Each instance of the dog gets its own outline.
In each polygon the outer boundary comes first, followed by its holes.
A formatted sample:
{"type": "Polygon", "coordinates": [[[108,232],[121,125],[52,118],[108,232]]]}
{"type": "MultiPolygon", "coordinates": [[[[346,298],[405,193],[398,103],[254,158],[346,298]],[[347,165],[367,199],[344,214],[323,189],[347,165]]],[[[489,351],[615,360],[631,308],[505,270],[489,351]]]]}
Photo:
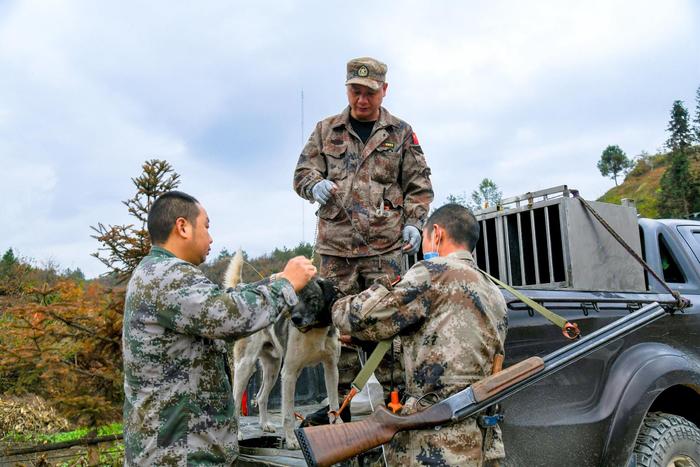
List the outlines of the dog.
{"type": "MultiPolygon", "coordinates": [[[[292,310],[289,317],[282,316],[274,323],[256,333],[235,342],[228,355],[233,377],[234,415],[238,423],[242,397],[249,380],[256,368],[256,360],[262,364],[262,384],[255,399],[259,409],[259,423],[263,432],[276,432],[275,427],[269,422],[267,406],[269,395],[281,371],[283,428],[287,449],[300,449],[294,433],[294,399],[296,382],[303,368],[322,363],[330,410],[338,411],[338,364],[341,348],[337,329],[332,325],[330,309],[336,294],[334,287],[329,281],[315,277],[298,294],[299,302],[292,310]]],[[[240,283],[243,258],[239,249],[228,265],[224,280],[225,287],[234,287],[240,283]]]]}

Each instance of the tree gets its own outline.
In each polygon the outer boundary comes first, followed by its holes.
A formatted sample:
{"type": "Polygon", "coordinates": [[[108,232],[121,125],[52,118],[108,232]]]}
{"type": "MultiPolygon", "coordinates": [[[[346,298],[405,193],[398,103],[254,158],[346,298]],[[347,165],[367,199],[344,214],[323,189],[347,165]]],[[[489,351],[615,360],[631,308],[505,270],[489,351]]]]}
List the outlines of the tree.
{"type": "Polygon", "coordinates": [[[597,166],[603,176],[613,178],[617,187],[617,176],[621,173],[623,173],[632,168],[634,165],[633,161],[628,158],[623,150],[618,145],[609,145],[602,153],[599,161],[598,161],[597,166]]]}
{"type": "Polygon", "coordinates": [[[502,193],[494,182],[488,178],[484,178],[477,189],[472,192],[470,202],[465,191],[460,194],[449,194],[442,205],[452,203],[459,204],[470,209],[470,210],[475,211],[491,206],[500,204],[502,197],[502,193]]]}
{"type": "Polygon", "coordinates": [[[484,178],[481,182],[477,190],[474,190],[471,195],[473,204],[472,209],[480,209],[500,204],[502,199],[502,193],[494,182],[488,178],[484,178]]]}
{"type": "MultiPolygon", "coordinates": [[[[309,243],[301,242],[297,246],[291,249],[285,247],[281,248],[275,248],[271,253],[262,255],[251,260],[244,250],[243,254],[244,260],[244,265],[242,273],[242,282],[249,283],[263,279],[273,273],[281,271],[290,259],[297,256],[301,256],[312,257],[313,246],[309,243]]],[[[228,250],[224,249],[220,252],[218,257],[209,262],[201,264],[200,268],[203,272],[212,282],[219,283],[223,282],[223,277],[232,255],[228,250]]]]}
{"type": "Polygon", "coordinates": [[[680,150],[685,151],[685,149],[691,146],[692,141],[692,137],[690,129],[688,112],[681,100],[675,100],[671,112],[671,118],[667,130],[671,134],[666,142],[666,147],[671,151],[676,151],[680,150]]]}
{"type": "Polygon", "coordinates": [[[471,207],[469,201],[468,201],[466,192],[462,192],[464,193],[456,195],[452,194],[448,194],[446,200],[443,204],[455,203],[467,207],[471,207]]]}
{"type": "Polygon", "coordinates": [[[659,213],[661,217],[679,218],[686,217],[693,211],[700,209],[700,199],[697,185],[690,173],[688,157],[685,152],[679,150],[670,154],[671,163],[664,173],[660,180],[659,197],[659,213]]]}
{"type": "Polygon", "coordinates": [[[125,291],[105,289],[97,283],[88,284],[63,279],[52,285],[45,283],[39,287],[29,287],[8,306],[3,309],[0,339],[0,393],[17,395],[36,394],[45,398],[62,413],[80,424],[92,424],[120,419],[123,394],[121,335],[125,291]]]}
{"type": "Polygon", "coordinates": [[[168,162],[163,160],[152,159],[143,163],[143,173],[132,181],[137,190],[133,198],[122,202],[127,208],[130,215],[136,219],[136,224],[106,226],[101,223],[96,227],[90,227],[98,234],[93,236],[102,246],[92,255],[106,265],[112,274],[116,276],[118,282],[125,282],[143,257],[147,255],[151,246],[147,231],[147,217],[151,206],[157,197],[178,187],[180,177],[168,162]],[[107,253],[101,256],[101,252],[107,253]]]}
{"type": "Polygon", "coordinates": [[[26,261],[16,256],[11,247],[3,255],[0,261],[0,296],[9,296],[14,297],[21,296],[25,290],[35,280],[36,270],[26,261]]]}
{"type": "Polygon", "coordinates": [[[663,217],[685,217],[695,210],[700,208],[700,196],[698,189],[697,182],[690,173],[688,157],[688,149],[691,144],[691,136],[688,121],[688,113],[682,102],[677,100],[673,103],[668,129],[670,135],[666,145],[671,152],[669,156],[670,162],[660,181],[660,186],[658,194],[659,204],[659,214],[663,217]]]}
{"type": "Polygon", "coordinates": [[[5,276],[9,274],[12,268],[18,261],[11,247],[7,249],[0,260],[0,276],[5,276]]]}

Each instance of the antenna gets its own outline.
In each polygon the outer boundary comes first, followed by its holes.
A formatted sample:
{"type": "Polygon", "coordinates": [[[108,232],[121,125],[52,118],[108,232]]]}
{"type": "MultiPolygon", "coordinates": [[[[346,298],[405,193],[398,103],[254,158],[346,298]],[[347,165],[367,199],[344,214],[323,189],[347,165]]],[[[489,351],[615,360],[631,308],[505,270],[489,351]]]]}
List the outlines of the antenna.
{"type": "MultiPolygon", "coordinates": [[[[300,112],[300,117],[301,122],[300,129],[300,141],[303,151],[304,139],[304,97],[303,88],[301,89],[300,112]]],[[[302,243],[306,242],[305,241],[305,200],[301,197],[301,201],[302,233],[302,243]]]]}

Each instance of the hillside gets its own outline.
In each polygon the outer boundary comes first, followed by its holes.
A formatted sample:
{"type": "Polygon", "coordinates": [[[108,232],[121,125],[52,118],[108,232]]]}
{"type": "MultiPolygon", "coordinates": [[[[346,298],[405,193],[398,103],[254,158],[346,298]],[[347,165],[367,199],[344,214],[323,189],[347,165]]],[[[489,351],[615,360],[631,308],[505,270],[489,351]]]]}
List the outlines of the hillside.
{"type": "MultiPolygon", "coordinates": [[[[629,198],[635,200],[638,212],[643,217],[655,218],[659,217],[657,207],[656,195],[659,188],[661,178],[667,167],[667,154],[659,154],[639,159],[634,167],[619,186],[614,187],[600,197],[598,201],[620,204],[621,198],[629,198]]],[[[700,152],[697,147],[695,153],[689,157],[691,173],[697,176],[700,172],[700,152]]]]}

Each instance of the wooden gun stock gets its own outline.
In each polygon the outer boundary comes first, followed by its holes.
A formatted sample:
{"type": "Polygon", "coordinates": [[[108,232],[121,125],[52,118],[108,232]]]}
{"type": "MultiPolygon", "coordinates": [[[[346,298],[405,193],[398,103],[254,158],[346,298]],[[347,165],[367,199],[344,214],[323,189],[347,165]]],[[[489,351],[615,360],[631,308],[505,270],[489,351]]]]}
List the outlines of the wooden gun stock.
{"type": "Polygon", "coordinates": [[[544,362],[542,358],[538,357],[531,357],[481,380],[476,382],[471,386],[476,402],[481,402],[499,393],[505,389],[515,384],[540,371],[544,368],[544,362]]]}
{"type": "Polygon", "coordinates": [[[381,406],[372,414],[362,421],[331,425],[323,425],[296,429],[295,433],[307,462],[310,466],[329,466],[355,456],[370,449],[389,442],[398,431],[433,427],[450,421],[453,412],[446,404],[437,404],[425,410],[409,416],[401,416],[393,414],[381,406]]]}
{"type": "MultiPolygon", "coordinates": [[[[456,413],[449,403],[442,401],[422,411],[406,416],[394,415],[381,406],[373,414],[361,421],[334,425],[325,425],[296,429],[295,433],[307,462],[311,466],[329,466],[386,443],[399,431],[431,428],[451,422],[456,413]]],[[[471,387],[474,398],[474,403],[478,403],[541,370],[545,365],[540,357],[532,357],[475,383],[471,387]]]]}

